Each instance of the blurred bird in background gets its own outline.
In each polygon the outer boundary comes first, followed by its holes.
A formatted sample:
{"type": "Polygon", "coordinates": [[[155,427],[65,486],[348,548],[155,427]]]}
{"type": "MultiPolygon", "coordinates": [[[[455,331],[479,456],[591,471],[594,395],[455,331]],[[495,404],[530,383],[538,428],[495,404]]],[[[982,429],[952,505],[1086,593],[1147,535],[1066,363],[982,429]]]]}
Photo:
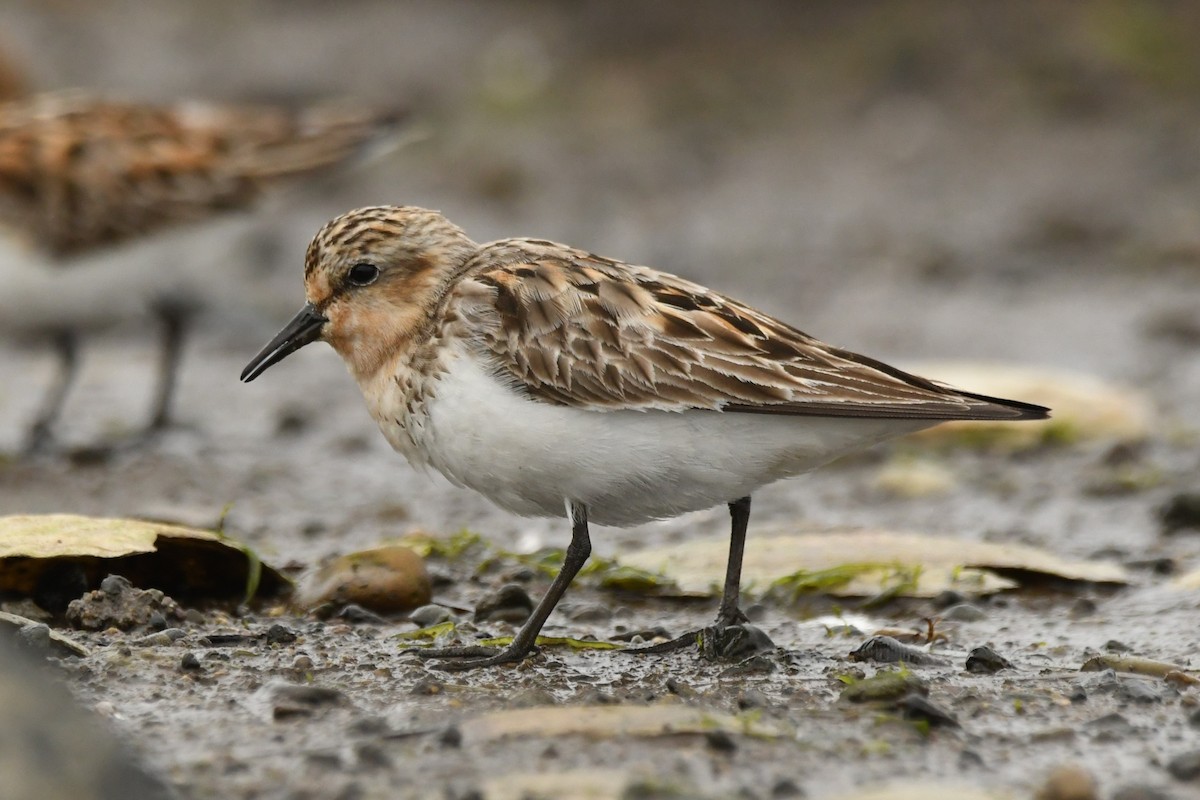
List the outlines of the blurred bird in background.
{"type": "Polygon", "coordinates": [[[394,146],[403,114],[343,103],[298,108],[221,106],[199,102],[153,105],[114,101],[76,91],[38,95],[0,103],[0,226],[12,232],[13,245],[0,254],[0,328],[12,337],[53,343],[60,367],[27,434],[24,453],[47,451],[79,365],[79,341],[83,333],[135,319],[157,320],[161,338],[161,352],[152,412],[140,440],[168,426],[180,355],[188,323],[206,295],[204,284],[220,283],[214,275],[183,268],[182,259],[160,252],[150,259],[130,253],[136,242],[160,231],[254,207],[268,187],[353,162],[394,146]]]}

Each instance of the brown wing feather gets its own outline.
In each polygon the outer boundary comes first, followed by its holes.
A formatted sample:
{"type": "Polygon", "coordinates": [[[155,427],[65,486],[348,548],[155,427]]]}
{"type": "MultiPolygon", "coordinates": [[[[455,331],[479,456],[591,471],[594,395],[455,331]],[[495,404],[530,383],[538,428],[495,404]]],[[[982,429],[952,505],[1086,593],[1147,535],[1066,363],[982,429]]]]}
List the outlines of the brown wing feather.
{"type": "Polygon", "coordinates": [[[168,226],[203,219],[221,211],[251,205],[267,181],[306,172],[343,161],[388,128],[396,117],[362,109],[318,107],[293,111],[276,108],[232,108],[195,103],[161,106],[109,102],[71,91],[0,104],[0,219],[30,236],[42,247],[58,256],[121,241],[168,226]]]}
{"type": "Polygon", "coordinates": [[[739,302],[669,274],[613,261],[551,243],[532,240],[508,240],[485,246],[465,270],[466,276],[451,298],[473,337],[500,374],[538,401],[571,406],[670,410],[701,409],[777,414],[925,419],[1027,419],[1047,416],[1042,407],[966,393],[906,373],[876,361],[831,346],[739,302]]]}

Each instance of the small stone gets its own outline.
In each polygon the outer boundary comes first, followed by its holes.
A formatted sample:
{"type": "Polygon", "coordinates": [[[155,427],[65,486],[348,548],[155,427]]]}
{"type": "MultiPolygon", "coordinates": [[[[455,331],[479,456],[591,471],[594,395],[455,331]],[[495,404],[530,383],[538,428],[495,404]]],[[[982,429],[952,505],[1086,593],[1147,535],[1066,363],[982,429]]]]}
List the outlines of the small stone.
{"type": "Polygon", "coordinates": [[[516,624],[524,622],[532,614],[534,603],[524,588],[516,583],[508,583],[494,593],[482,599],[477,605],[474,616],[475,622],[494,621],[503,621],[516,624]]]}
{"type": "Polygon", "coordinates": [[[946,609],[942,614],[943,618],[951,621],[968,622],[979,621],[985,619],[987,615],[985,611],[973,603],[965,602],[953,605],[946,609]]]}
{"type": "Polygon", "coordinates": [[[1176,779],[1182,781],[1193,781],[1200,777],[1200,749],[1174,756],[1167,764],[1167,770],[1176,779]]]}
{"type": "Polygon", "coordinates": [[[100,587],[100,591],[111,596],[117,596],[133,588],[132,583],[126,578],[120,575],[110,574],[101,581],[100,587]]]}
{"type": "Polygon", "coordinates": [[[268,698],[274,719],[278,720],[302,716],[310,716],[320,708],[339,706],[349,704],[343,692],[333,688],[311,684],[293,684],[275,680],[258,691],[268,698]]]}
{"type": "Polygon", "coordinates": [[[612,616],[611,611],[608,607],[597,603],[590,603],[572,607],[564,611],[566,617],[573,621],[587,623],[600,623],[607,622],[612,616]]]}
{"type": "Polygon", "coordinates": [[[198,609],[190,608],[184,612],[184,620],[190,624],[199,625],[204,624],[205,620],[204,615],[198,609]]]}
{"type": "Polygon", "coordinates": [[[185,671],[198,671],[202,670],[202,666],[200,660],[194,653],[189,651],[182,656],[180,663],[180,668],[185,671]]]}
{"type": "Polygon", "coordinates": [[[301,582],[295,601],[301,608],[312,609],[327,604],[345,605],[356,604],[370,611],[384,614],[405,611],[427,604],[432,596],[431,581],[422,558],[411,549],[396,544],[353,553],[337,558],[306,576],[301,582]]]}
{"type": "Polygon", "coordinates": [[[1012,663],[998,654],[989,647],[985,646],[973,648],[968,655],[965,665],[966,671],[973,673],[992,674],[1001,670],[1014,668],[1012,663]]]}
{"type": "Polygon", "coordinates": [[[1200,492],[1190,492],[1174,495],[1160,511],[1160,520],[1165,533],[1172,534],[1187,529],[1200,529],[1200,492]]]}
{"type": "Polygon", "coordinates": [[[358,766],[370,769],[382,769],[389,768],[393,762],[379,742],[363,741],[355,744],[354,749],[358,766]]]}
{"type": "Polygon", "coordinates": [[[776,780],[772,787],[770,797],[782,800],[786,798],[802,798],[806,797],[804,790],[793,780],[787,777],[783,777],[776,780]]]}
{"type": "Polygon", "coordinates": [[[752,709],[763,708],[767,708],[770,704],[768,698],[761,692],[755,689],[747,689],[740,692],[736,700],[738,708],[743,711],[752,709]]]}
{"type": "Polygon", "coordinates": [[[1069,611],[1069,616],[1073,619],[1077,619],[1089,616],[1095,614],[1098,608],[1097,603],[1092,598],[1082,597],[1075,600],[1069,611]]]}
{"type": "Polygon", "coordinates": [[[300,654],[292,661],[291,669],[300,672],[307,672],[312,670],[314,666],[312,659],[308,655],[300,654]]]}
{"type": "Polygon", "coordinates": [[[871,661],[883,663],[897,663],[902,662],[910,666],[941,665],[949,664],[946,659],[929,653],[924,650],[906,645],[889,636],[875,636],[847,655],[851,661],[871,661]]]}
{"type": "Polygon", "coordinates": [[[848,684],[842,691],[841,699],[851,702],[863,702],[896,699],[914,693],[928,693],[928,687],[923,680],[911,672],[889,671],[881,671],[874,676],[848,684]]]}
{"type": "Polygon", "coordinates": [[[355,624],[367,624],[382,625],[386,624],[386,620],[378,614],[354,603],[350,603],[345,605],[338,609],[334,617],[355,624]]]}
{"type": "Polygon", "coordinates": [[[456,726],[449,726],[441,731],[438,737],[438,741],[441,746],[445,748],[457,748],[461,747],[463,737],[460,729],[456,726]]]}
{"type": "Polygon", "coordinates": [[[1191,712],[1188,717],[1188,722],[1191,727],[1200,729],[1200,709],[1191,712]]]}
{"type": "Polygon", "coordinates": [[[724,730],[720,729],[713,729],[705,732],[704,736],[708,747],[717,752],[734,752],[737,748],[737,744],[731,734],[724,730]]]}
{"type": "Polygon", "coordinates": [[[898,701],[897,706],[902,712],[905,719],[925,721],[931,727],[958,727],[959,723],[951,713],[931,701],[921,693],[911,693],[898,701]]]}
{"type": "Polygon", "coordinates": [[[169,628],[133,640],[131,644],[142,647],[159,646],[169,646],[185,636],[185,631],[179,628],[169,628]]]}
{"type": "Polygon", "coordinates": [[[424,678],[415,683],[410,691],[411,694],[425,696],[432,696],[442,694],[446,688],[441,682],[428,678],[424,678]]]}
{"type": "Polygon", "coordinates": [[[279,624],[273,624],[268,628],[266,639],[269,644],[281,644],[295,642],[297,638],[296,633],[283,625],[279,624]]]}
{"type": "Polygon", "coordinates": [[[451,612],[442,606],[434,604],[428,604],[420,607],[411,612],[409,616],[410,621],[423,628],[440,624],[451,620],[452,616],[451,612]]]}
{"type": "Polygon", "coordinates": [[[1109,640],[1104,644],[1103,649],[1108,652],[1121,653],[1129,652],[1133,649],[1131,647],[1117,640],[1109,640]]]}
{"type": "Polygon", "coordinates": [[[1098,800],[1096,781],[1087,770],[1080,766],[1072,764],[1058,766],[1052,771],[1043,785],[1035,794],[1035,800],[1098,800]]]}
{"type": "Polygon", "coordinates": [[[944,609],[968,602],[967,596],[960,592],[953,590],[943,590],[933,597],[930,602],[936,609],[944,609]]]}
{"type": "Polygon", "coordinates": [[[1076,683],[1071,688],[1067,696],[1068,700],[1073,703],[1080,703],[1084,702],[1088,699],[1088,695],[1086,689],[1083,685],[1076,683]]]}
{"type": "Polygon", "coordinates": [[[48,653],[52,647],[52,639],[50,627],[43,623],[31,622],[18,629],[16,639],[21,648],[41,654],[48,653]]]}
{"type": "Polygon", "coordinates": [[[1114,741],[1124,739],[1136,733],[1136,728],[1121,714],[1114,712],[1088,722],[1086,726],[1094,735],[1096,741],[1114,741]]]}
{"type": "Polygon", "coordinates": [[[1157,690],[1146,681],[1138,679],[1126,678],[1121,680],[1114,694],[1118,697],[1137,703],[1149,704],[1163,702],[1163,697],[1157,690]]]}
{"type": "Polygon", "coordinates": [[[151,614],[147,623],[147,626],[153,630],[161,630],[167,627],[167,621],[165,616],[161,611],[156,611],[151,614]]]}

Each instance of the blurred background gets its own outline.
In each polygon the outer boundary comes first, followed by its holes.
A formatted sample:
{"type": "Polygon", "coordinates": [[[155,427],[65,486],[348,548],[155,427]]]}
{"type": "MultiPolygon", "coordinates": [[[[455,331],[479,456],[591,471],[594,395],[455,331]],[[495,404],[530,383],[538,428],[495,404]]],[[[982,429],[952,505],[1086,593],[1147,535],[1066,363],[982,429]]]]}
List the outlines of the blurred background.
{"type": "MultiPolygon", "coordinates": [[[[906,442],[755,493],[749,551],[760,534],[810,525],[884,527],[977,540],[1034,544],[1062,556],[1154,566],[1131,591],[1075,604],[1036,598],[992,605],[988,640],[1041,659],[1044,644],[1096,647],[1114,636],[1147,654],[1194,661],[1195,598],[1159,594],[1169,568],[1197,563],[1196,537],[1172,536],[1160,518],[1172,497],[1194,499],[1200,466],[1200,2],[717,1],[533,0],[203,0],[0,0],[0,95],[78,88],[144,104],[195,98],[242,105],[347,100],[410,113],[405,144],[368,162],[292,184],[253,210],[108,249],[81,267],[50,267],[0,240],[0,293],[12,292],[37,270],[58,270],[60,288],[37,301],[85,308],[137,284],[115,278],[137,264],[144,275],[189,274],[199,330],[185,342],[175,427],[146,446],[89,462],[61,454],[135,431],[146,418],[158,355],[154,324],[133,313],[85,338],[80,379],[57,430],[66,450],[30,461],[16,454],[56,369],[48,343],[15,335],[0,315],[0,514],[50,512],[147,517],[222,528],[277,566],[304,567],[420,528],[442,537],[465,528],[508,550],[567,544],[562,520],[520,520],[439,478],[411,471],[380,437],[341,361],[326,347],[306,348],[249,386],[237,382],[241,368],[302,303],[303,250],[322,222],[353,207],[391,202],[438,208],[480,242],[513,235],[547,238],[680,274],[755,305],[826,341],[902,366],[933,358],[1070,370],[1138,391],[1149,412],[1127,443],[1109,431],[1049,446],[993,450],[968,446],[918,451],[935,480],[909,481],[906,442]],[[898,463],[902,481],[884,480],[898,463]]],[[[263,774],[296,792],[241,796],[331,796],[309,785],[318,763],[289,761],[308,726],[253,725],[231,712],[261,677],[221,684],[205,717],[171,655],[169,679],[133,670],[79,674],[95,697],[116,697],[145,750],[171,775],[192,775],[217,798],[263,774]]],[[[1097,691],[1079,715],[1114,705],[1137,722],[1106,748],[1052,719],[1036,735],[1001,733],[983,757],[954,746],[865,760],[869,730],[805,749],[814,769],[843,782],[866,775],[994,770],[1025,787],[1054,759],[1085,757],[1097,775],[1153,775],[1187,736],[1182,710],[1097,691]]],[[[631,529],[594,531],[597,555],[729,535],[724,509],[631,529]]],[[[356,630],[308,647],[318,662],[339,663],[356,630]]],[[[994,701],[996,731],[1023,713],[1023,694],[994,701]]],[[[781,704],[804,710],[829,676],[816,676],[781,704]]],[[[827,710],[803,723],[823,740],[842,715],[827,710]]],[[[825,627],[803,644],[844,652],[825,627]]],[[[1077,708],[1075,693],[1043,701],[1042,709],[1077,708]]],[[[377,704],[393,707],[396,684],[389,673],[377,704]]],[[[630,609],[604,593],[598,600],[624,621],[630,609]]],[[[306,748],[346,739],[342,729],[306,748]]],[[[736,766],[762,771],[745,751],[736,766]]]]}
{"type": "MultiPolygon", "coordinates": [[[[266,530],[230,466],[265,438],[294,424],[329,433],[303,450],[314,463],[350,440],[369,470],[354,483],[390,491],[408,475],[372,429],[355,389],[332,354],[313,347],[249,387],[236,384],[240,367],[300,304],[303,249],[321,222],[352,207],[382,202],[440,208],[479,242],[511,235],[545,237],[688,276],[750,302],[830,342],[894,362],[953,357],[1068,367],[1145,388],[1169,419],[1190,414],[1200,394],[1200,319],[1200,48],[1200,5],[1183,2],[1006,3],[904,2],[690,2],[287,2],[219,0],[165,3],[4,0],[0,7],[0,43],[9,91],[84,87],[110,96],[154,103],[195,97],[236,103],[297,102],[344,98],[411,111],[410,142],[380,159],[278,194],[232,233],[217,223],[188,238],[154,237],[161,270],[190,258],[203,264],[216,291],[184,358],[178,415],[194,435],[170,440],[157,451],[223,463],[191,501],[208,509],[233,499],[247,529],[266,530]]],[[[81,386],[69,400],[62,433],[68,441],[89,441],[139,424],[153,369],[154,341],[135,325],[89,342],[81,386]]],[[[0,440],[10,451],[33,413],[53,367],[44,350],[0,342],[0,440]]],[[[69,491],[86,510],[131,512],[127,483],[63,487],[9,473],[6,505],[43,510],[69,491]]],[[[514,534],[524,526],[455,491],[438,489],[421,523],[491,521],[514,534]]],[[[158,462],[149,463],[167,497],[181,494],[158,462]]]]}

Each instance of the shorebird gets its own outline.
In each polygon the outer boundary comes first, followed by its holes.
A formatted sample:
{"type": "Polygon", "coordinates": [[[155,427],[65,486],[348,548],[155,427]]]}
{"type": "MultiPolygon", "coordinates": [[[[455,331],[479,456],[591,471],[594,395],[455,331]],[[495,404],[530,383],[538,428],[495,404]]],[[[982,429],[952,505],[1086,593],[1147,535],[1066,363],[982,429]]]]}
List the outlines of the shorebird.
{"type": "Polygon", "coordinates": [[[40,95],[0,104],[0,222],[25,249],[7,252],[15,278],[0,296],[0,326],[20,338],[48,338],[55,343],[60,369],[29,432],[26,451],[45,449],[77,369],[79,332],[146,311],[157,317],[162,326],[162,357],[148,433],[167,426],[180,351],[194,300],[179,290],[172,262],[128,269],[128,276],[106,263],[104,270],[88,270],[99,252],[158,232],[253,206],[268,185],[346,162],[387,136],[398,121],[398,115],[357,106],[331,104],[298,109],[220,106],[198,102],[150,105],[102,99],[79,91],[40,95]]]}
{"type": "Polygon", "coordinates": [[[535,648],[537,634],[590,553],[589,522],[625,526],[727,504],[731,517],[731,544],[722,599],[712,633],[721,634],[747,621],[738,606],[741,565],[753,490],[776,480],[804,473],[849,452],[948,420],[1033,420],[1049,415],[1042,406],[961,391],[827,344],[734,299],[670,274],[539,239],[509,239],[479,245],[439,213],[419,208],[383,206],[354,210],[327,223],[310,243],[305,262],[305,306],[249,363],[240,377],[248,382],[302,346],[324,339],[344,358],[385,438],[416,467],[430,467],[517,515],[567,517],[573,530],[563,567],[525,625],[503,651],[467,646],[423,651],[443,668],[462,669],[520,661],[535,648]]]}

